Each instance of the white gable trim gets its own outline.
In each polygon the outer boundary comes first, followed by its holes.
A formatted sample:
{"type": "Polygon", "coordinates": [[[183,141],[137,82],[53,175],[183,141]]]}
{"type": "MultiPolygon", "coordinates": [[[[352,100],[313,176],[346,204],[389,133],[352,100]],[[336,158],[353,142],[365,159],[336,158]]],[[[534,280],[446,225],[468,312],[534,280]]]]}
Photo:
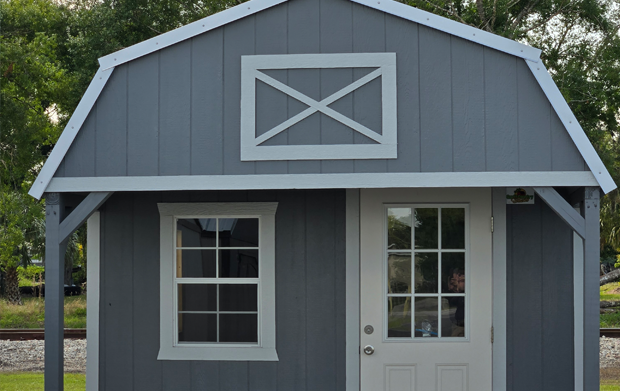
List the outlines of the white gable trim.
{"type": "Polygon", "coordinates": [[[29,191],[30,195],[37,199],[40,199],[45,190],[69,149],[79,130],[82,126],[113,71],[113,68],[108,70],[99,69],[92,80],[65,128],[59,138],[51,153],[29,191]]]}
{"type": "Polygon", "coordinates": [[[616,188],[617,186],[590,142],[562,94],[542,62],[535,63],[526,59],[526,62],[557,114],[588,166],[604,193],[608,193],[616,188]]]}
{"type": "Polygon", "coordinates": [[[474,42],[519,57],[535,62],[539,62],[540,58],[541,50],[482,30],[474,27],[439,16],[392,0],[350,0],[352,1],[402,18],[474,42]]]}
{"type": "Polygon", "coordinates": [[[100,58],[99,60],[100,66],[104,69],[111,68],[180,42],[219,27],[287,1],[288,0],[252,0],[209,16],[189,24],[118,51],[100,58]]]}

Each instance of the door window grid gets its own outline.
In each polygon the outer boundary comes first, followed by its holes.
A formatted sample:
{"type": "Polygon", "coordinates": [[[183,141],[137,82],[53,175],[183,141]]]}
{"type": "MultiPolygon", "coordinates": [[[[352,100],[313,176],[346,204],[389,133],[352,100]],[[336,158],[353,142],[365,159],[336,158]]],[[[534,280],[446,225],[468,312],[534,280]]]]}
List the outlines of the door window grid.
{"type": "MultiPolygon", "coordinates": [[[[437,298],[437,333],[434,337],[441,339],[452,338],[456,337],[442,335],[442,310],[443,298],[455,298],[462,297],[466,305],[469,276],[468,247],[468,208],[463,205],[411,205],[407,206],[391,205],[386,207],[386,218],[389,218],[389,209],[408,209],[411,221],[410,248],[394,249],[389,249],[389,241],[386,250],[385,274],[388,288],[383,291],[387,293],[386,305],[391,306],[393,298],[404,298],[409,301],[410,309],[409,314],[411,322],[411,335],[407,337],[397,337],[386,335],[388,339],[409,340],[418,340],[426,338],[414,336],[421,326],[415,323],[416,312],[416,298],[437,298]],[[442,209],[463,209],[465,226],[464,233],[464,244],[463,249],[442,249],[442,209]],[[463,293],[451,293],[443,292],[441,274],[443,269],[442,254],[463,254],[465,278],[465,288],[463,293]],[[416,249],[416,222],[415,213],[417,209],[437,209],[437,248],[416,249]],[[437,293],[416,293],[416,254],[437,254],[437,293]],[[411,265],[411,282],[407,293],[390,293],[389,269],[388,260],[391,254],[409,254],[411,265]]],[[[464,315],[465,335],[456,339],[466,338],[468,334],[468,305],[464,315]]],[[[387,315],[385,319],[386,325],[385,330],[389,330],[388,324],[389,320],[387,315]]],[[[386,240],[389,235],[388,229],[386,229],[386,240]]],[[[385,228],[389,227],[388,221],[385,228]]]]}
{"type": "MultiPolygon", "coordinates": [[[[257,294],[260,275],[256,278],[242,277],[244,278],[224,277],[220,277],[220,258],[221,254],[220,250],[253,250],[260,251],[260,246],[252,247],[224,246],[220,244],[220,220],[227,218],[222,216],[218,217],[210,216],[207,218],[216,220],[215,239],[215,246],[195,247],[197,246],[182,246],[182,239],[177,230],[174,265],[176,265],[175,276],[175,285],[174,294],[178,296],[174,298],[175,311],[177,318],[175,325],[177,330],[175,332],[177,344],[207,344],[220,343],[220,315],[256,315],[257,329],[257,337],[255,342],[236,342],[226,341],[226,343],[249,345],[256,345],[261,342],[257,339],[261,332],[258,328],[259,300],[258,293],[256,305],[257,311],[220,311],[220,286],[224,284],[230,285],[241,284],[246,285],[251,284],[256,285],[257,294]],[[179,341],[179,328],[181,328],[181,314],[195,314],[216,315],[216,340],[211,342],[205,342],[179,341]],[[187,311],[179,310],[179,299],[181,286],[186,284],[207,285],[215,285],[216,289],[216,297],[215,299],[216,307],[215,311],[187,311]],[[180,268],[183,250],[215,250],[215,277],[184,277],[180,276],[180,268]]],[[[175,227],[179,220],[185,220],[188,218],[175,218],[175,227]]],[[[234,216],[231,218],[240,218],[240,216],[234,216]]],[[[260,220],[256,217],[251,217],[257,220],[260,220]]]]}

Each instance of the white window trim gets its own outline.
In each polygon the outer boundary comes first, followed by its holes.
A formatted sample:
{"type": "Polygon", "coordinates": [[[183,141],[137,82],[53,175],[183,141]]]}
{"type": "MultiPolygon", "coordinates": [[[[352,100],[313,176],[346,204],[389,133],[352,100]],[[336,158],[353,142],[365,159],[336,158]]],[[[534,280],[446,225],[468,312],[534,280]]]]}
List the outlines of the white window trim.
{"type": "Polygon", "coordinates": [[[275,215],[277,203],[256,202],[258,203],[159,203],[160,221],[160,348],[157,360],[204,360],[227,361],[279,361],[276,350],[275,319],[275,215]],[[259,276],[259,344],[250,346],[223,346],[215,344],[176,344],[175,332],[174,293],[174,258],[176,229],[175,218],[220,217],[259,217],[259,257],[260,261],[259,276]]]}

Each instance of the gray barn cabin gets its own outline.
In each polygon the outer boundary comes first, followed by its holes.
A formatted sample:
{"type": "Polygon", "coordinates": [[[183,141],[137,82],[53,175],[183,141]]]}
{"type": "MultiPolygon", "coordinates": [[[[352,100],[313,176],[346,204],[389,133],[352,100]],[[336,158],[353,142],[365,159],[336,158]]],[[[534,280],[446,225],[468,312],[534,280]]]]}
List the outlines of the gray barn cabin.
{"type": "Polygon", "coordinates": [[[29,194],[47,199],[46,391],[62,390],[62,275],[67,236],[88,219],[88,390],[125,390],[486,391],[598,390],[598,322],[599,197],[616,187],[542,63],[539,50],[388,0],[253,0],[100,59],[101,66],[29,194]]]}

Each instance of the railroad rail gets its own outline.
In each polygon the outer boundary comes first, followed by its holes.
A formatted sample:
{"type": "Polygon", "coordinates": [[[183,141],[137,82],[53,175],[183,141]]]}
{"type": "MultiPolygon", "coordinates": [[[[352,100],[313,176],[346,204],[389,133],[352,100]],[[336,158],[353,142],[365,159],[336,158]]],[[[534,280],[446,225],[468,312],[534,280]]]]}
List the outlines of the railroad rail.
{"type": "MultiPolygon", "coordinates": [[[[11,340],[15,341],[24,340],[44,340],[44,329],[0,329],[0,340],[11,340]]],[[[86,329],[78,329],[64,328],[64,339],[86,339],[86,329]]]]}
{"type": "Polygon", "coordinates": [[[620,338],[620,328],[601,328],[600,331],[600,337],[604,336],[608,338],[620,338]]]}

